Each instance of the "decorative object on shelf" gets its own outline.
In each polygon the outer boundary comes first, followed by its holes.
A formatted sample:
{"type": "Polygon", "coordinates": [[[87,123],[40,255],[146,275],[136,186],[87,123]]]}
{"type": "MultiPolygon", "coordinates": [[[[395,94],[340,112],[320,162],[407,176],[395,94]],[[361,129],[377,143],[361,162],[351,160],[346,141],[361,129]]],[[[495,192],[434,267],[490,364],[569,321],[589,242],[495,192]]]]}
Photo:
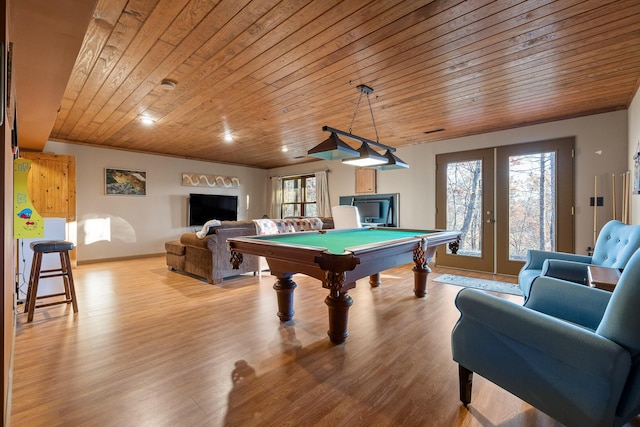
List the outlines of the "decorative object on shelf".
{"type": "Polygon", "coordinates": [[[308,155],[328,160],[334,160],[341,159],[343,163],[363,167],[369,166],[380,170],[403,169],[410,166],[393,154],[396,150],[395,148],[379,143],[378,135],[369,96],[374,91],[371,87],[364,85],[358,85],[357,88],[360,94],[354,113],[349,131],[345,132],[337,129],[325,126],[321,129],[326,132],[331,132],[329,138],[310,150],[308,151],[308,155]],[[359,104],[363,95],[366,95],[376,136],[376,142],[353,134],[352,129],[358,109],[359,104]],[[343,141],[339,139],[338,134],[361,142],[362,144],[357,151],[343,141]],[[387,150],[383,156],[374,149],[371,146],[387,150]]]}
{"type": "Polygon", "coordinates": [[[195,187],[228,188],[235,188],[240,186],[239,178],[235,177],[230,177],[215,175],[210,175],[194,173],[182,173],[182,185],[185,186],[195,187]]]}
{"type": "Polygon", "coordinates": [[[110,195],[131,195],[142,196],[146,195],[146,172],[134,170],[105,168],[105,194],[110,195]]]}

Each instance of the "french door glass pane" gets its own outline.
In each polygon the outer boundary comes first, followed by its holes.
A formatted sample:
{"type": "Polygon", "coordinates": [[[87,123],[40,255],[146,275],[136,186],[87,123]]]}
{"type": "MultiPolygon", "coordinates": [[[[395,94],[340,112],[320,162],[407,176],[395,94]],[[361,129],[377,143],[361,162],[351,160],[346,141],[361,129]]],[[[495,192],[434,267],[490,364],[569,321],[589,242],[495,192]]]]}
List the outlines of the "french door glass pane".
{"type": "MultiPolygon", "coordinates": [[[[461,255],[478,257],[482,256],[482,160],[472,160],[468,161],[447,163],[447,196],[446,229],[461,231],[461,238],[457,254],[461,255]]],[[[450,253],[449,248],[446,253],[450,253]]]]}
{"type": "Polygon", "coordinates": [[[555,241],[556,206],[555,199],[556,152],[551,152],[513,156],[509,156],[509,259],[519,261],[526,260],[527,249],[554,251],[556,246],[555,241]]]}

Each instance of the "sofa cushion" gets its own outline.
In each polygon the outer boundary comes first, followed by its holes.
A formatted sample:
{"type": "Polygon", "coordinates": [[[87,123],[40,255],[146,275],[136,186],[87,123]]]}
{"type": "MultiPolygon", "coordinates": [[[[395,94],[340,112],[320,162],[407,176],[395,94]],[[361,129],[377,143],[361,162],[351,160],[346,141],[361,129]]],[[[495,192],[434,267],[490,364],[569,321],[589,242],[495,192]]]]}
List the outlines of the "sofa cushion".
{"type": "Polygon", "coordinates": [[[285,233],[289,233],[294,232],[296,231],[294,227],[293,222],[286,219],[274,219],[273,221],[275,224],[279,234],[285,233]]]}
{"type": "Polygon", "coordinates": [[[172,240],[174,241],[165,242],[165,248],[166,252],[172,254],[179,255],[181,256],[185,254],[185,245],[184,245],[178,240],[172,240]]]}
{"type": "Polygon", "coordinates": [[[260,235],[278,234],[304,231],[321,230],[323,227],[323,222],[318,218],[287,218],[283,219],[257,219],[253,220],[256,227],[256,233],[260,235]]]}
{"type": "Polygon", "coordinates": [[[323,227],[323,222],[318,218],[303,218],[299,219],[289,219],[287,220],[290,224],[294,231],[304,231],[321,230],[323,227]]]}
{"type": "Polygon", "coordinates": [[[281,232],[274,220],[268,219],[254,219],[253,222],[255,225],[256,233],[259,235],[266,235],[277,234],[281,232]]]}
{"type": "Polygon", "coordinates": [[[203,249],[207,249],[208,241],[211,236],[209,235],[202,239],[198,238],[195,232],[188,232],[190,233],[185,233],[181,235],[180,239],[180,243],[181,243],[187,246],[191,246],[203,249]]]}

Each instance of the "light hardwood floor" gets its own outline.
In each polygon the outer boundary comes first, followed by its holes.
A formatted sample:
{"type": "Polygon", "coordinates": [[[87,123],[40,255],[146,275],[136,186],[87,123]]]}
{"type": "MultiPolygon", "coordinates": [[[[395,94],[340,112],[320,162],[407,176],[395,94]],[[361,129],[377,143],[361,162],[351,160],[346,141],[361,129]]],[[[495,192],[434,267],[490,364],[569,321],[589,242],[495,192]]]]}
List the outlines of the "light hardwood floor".
{"type": "MultiPolygon", "coordinates": [[[[214,286],[189,276],[167,270],[162,257],[84,265],[74,269],[80,311],[75,316],[65,305],[36,310],[33,323],[26,323],[26,314],[18,314],[11,421],[13,426],[313,426],[557,426],[556,421],[476,375],[471,406],[464,408],[458,400],[457,366],[451,359],[450,334],[458,315],[453,299],[460,288],[429,281],[427,298],[417,299],[412,294],[413,280],[410,265],[383,272],[381,288],[371,289],[365,278],[350,293],[355,301],[350,311],[348,340],[340,346],[332,345],[327,336],[327,308],[323,301],[327,293],[316,280],[296,274],[295,319],[289,324],[279,324],[272,276],[241,276],[214,286]]],[[[522,297],[499,295],[521,303],[522,297]]],[[[431,278],[444,271],[436,268],[431,278]]]]}

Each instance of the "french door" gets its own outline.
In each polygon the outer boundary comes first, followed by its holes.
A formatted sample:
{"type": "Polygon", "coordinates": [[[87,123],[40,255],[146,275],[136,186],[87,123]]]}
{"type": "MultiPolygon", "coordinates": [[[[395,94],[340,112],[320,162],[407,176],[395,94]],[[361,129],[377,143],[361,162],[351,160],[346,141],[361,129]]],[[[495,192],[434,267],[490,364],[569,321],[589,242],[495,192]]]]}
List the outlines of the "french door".
{"type": "Polygon", "coordinates": [[[460,230],[462,235],[456,255],[447,247],[438,248],[437,265],[494,273],[516,275],[524,263],[528,249],[537,249],[570,252],[574,252],[573,219],[573,137],[554,140],[438,155],[436,159],[436,226],[440,228],[460,230]]]}

